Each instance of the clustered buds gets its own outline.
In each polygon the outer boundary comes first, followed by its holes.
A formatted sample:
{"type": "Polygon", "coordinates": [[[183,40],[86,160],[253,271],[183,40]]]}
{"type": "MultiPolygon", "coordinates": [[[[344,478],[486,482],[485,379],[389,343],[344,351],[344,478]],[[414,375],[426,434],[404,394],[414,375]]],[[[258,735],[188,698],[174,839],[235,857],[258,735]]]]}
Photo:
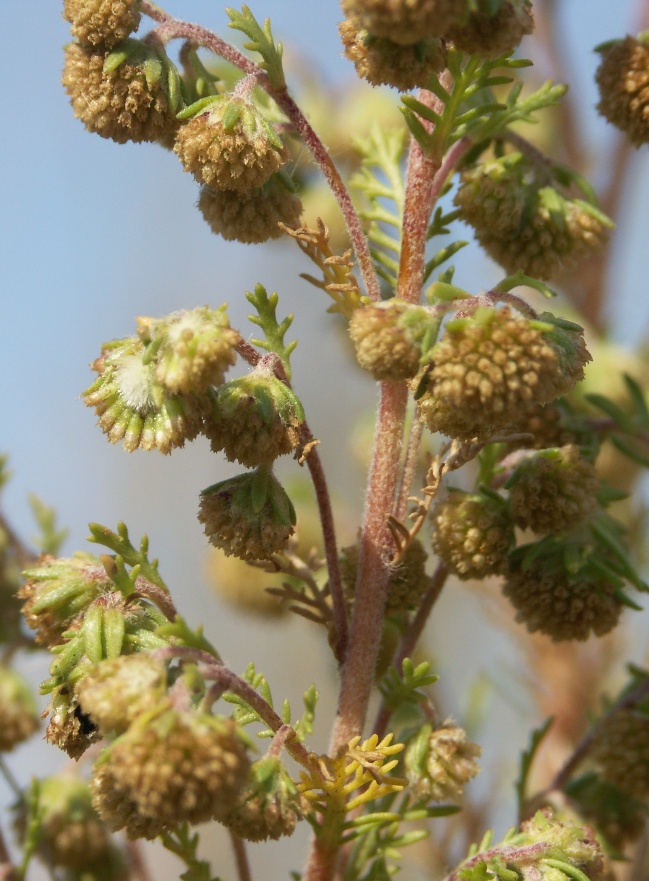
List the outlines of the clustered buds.
{"type": "Polygon", "coordinates": [[[248,777],[250,765],[243,736],[234,722],[226,718],[180,712],[170,709],[155,715],[146,714],[135,721],[123,735],[113,742],[97,765],[91,785],[93,790],[95,807],[111,829],[125,828],[132,838],[135,818],[140,818],[138,831],[148,838],[151,831],[177,827],[182,822],[199,823],[212,819],[225,820],[248,777]]]}
{"type": "Polygon", "coordinates": [[[141,16],[140,9],[140,0],[64,0],[63,16],[71,25],[71,33],[82,45],[111,49],[126,38],[138,28],[141,16]]]}
{"type": "Polygon", "coordinates": [[[298,820],[302,818],[308,803],[299,793],[297,787],[277,757],[269,755],[256,762],[251,767],[248,782],[239,795],[236,804],[224,821],[232,832],[247,840],[255,842],[270,839],[276,840],[282,837],[292,835],[298,820]]]}
{"type": "Polygon", "coordinates": [[[210,542],[225,552],[246,560],[264,560],[285,549],[296,522],[295,510],[287,494],[270,470],[262,467],[255,470],[217,483],[202,492],[199,516],[210,542]]]}
{"type": "Polygon", "coordinates": [[[434,331],[434,321],[429,311],[423,307],[409,304],[402,300],[394,298],[384,302],[372,303],[355,310],[352,315],[349,328],[350,336],[355,346],[357,359],[362,368],[370,372],[376,380],[391,380],[396,381],[413,378],[419,369],[425,341],[434,331]]]}
{"type": "Polygon", "coordinates": [[[641,801],[645,801],[649,793],[649,714],[645,708],[624,708],[613,712],[598,726],[590,755],[599,767],[602,777],[608,782],[641,801]]]}
{"type": "Polygon", "coordinates": [[[39,727],[37,708],[29,685],[19,674],[3,662],[0,666],[0,753],[10,751],[16,746],[29,738],[39,727]]]}
{"type": "Polygon", "coordinates": [[[583,376],[583,366],[590,358],[584,344],[582,328],[543,312],[537,321],[514,315],[509,308],[496,309],[480,308],[469,318],[454,319],[447,324],[445,335],[433,349],[430,362],[417,386],[420,419],[432,430],[462,439],[487,438],[497,433],[518,426],[535,407],[551,401],[571,390],[583,376]]]}
{"type": "Polygon", "coordinates": [[[121,143],[154,141],[177,128],[176,111],[178,106],[177,85],[177,72],[164,53],[144,43],[129,39],[112,52],[98,51],[73,43],[66,47],[62,82],[70,97],[75,116],[80,119],[88,130],[121,143]]]}
{"type": "MultiPolygon", "coordinates": [[[[616,584],[596,567],[595,562],[573,565],[570,572],[564,558],[564,548],[546,540],[533,560],[526,557],[527,546],[522,547],[510,554],[509,569],[502,591],[517,611],[516,619],[525,625],[530,632],[541,632],[551,637],[553,641],[574,640],[585,640],[592,634],[601,636],[615,628],[623,607],[623,602],[616,584]]],[[[577,540],[573,546],[573,555],[583,551],[577,540]]]]}
{"type": "Polygon", "coordinates": [[[514,525],[504,500],[494,495],[484,493],[472,494],[453,489],[445,499],[437,503],[432,512],[432,518],[434,526],[432,539],[435,551],[451,570],[461,579],[481,579],[491,575],[500,574],[505,570],[509,553],[515,544],[514,525]]]}
{"type": "Polygon", "coordinates": [[[155,379],[173,394],[188,394],[205,392],[208,387],[222,385],[226,371],[235,363],[236,357],[234,349],[239,339],[238,333],[230,327],[224,305],[215,311],[206,306],[173,313],[161,319],[139,318],[138,323],[139,336],[144,343],[151,343],[155,352],[155,379]]]}
{"type": "Polygon", "coordinates": [[[236,95],[223,95],[208,99],[210,103],[182,125],[178,132],[174,149],[186,170],[191,172],[199,183],[204,183],[218,189],[247,193],[264,185],[274,173],[280,170],[288,156],[286,149],[273,128],[248,97],[236,95]]]}
{"type": "MultiPolygon", "coordinates": [[[[550,881],[569,881],[576,876],[574,870],[593,881],[604,881],[608,877],[601,848],[592,829],[587,826],[583,827],[561,822],[549,809],[536,812],[534,817],[522,824],[518,840],[521,845],[539,845],[539,857],[534,868],[538,870],[538,874],[528,876],[550,881]],[[562,871],[561,863],[567,863],[566,872],[562,871]],[[557,861],[561,861],[557,867],[557,861]]],[[[523,867],[523,878],[526,871],[523,867]]]]}
{"type": "Polygon", "coordinates": [[[426,88],[432,76],[444,69],[446,62],[446,53],[442,41],[436,37],[426,37],[411,45],[403,45],[390,39],[373,35],[358,26],[354,19],[346,19],[338,25],[346,57],[353,62],[358,75],[374,85],[390,85],[401,91],[408,91],[419,87],[426,88]]]}
{"type": "MultiPolygon", "coordinates": [[[[415,539],[408,546],[400,562],[392,567],[387,590],[386,615],[398,615],[418,609],[422,599],[430,584],[430,580],[425,571],[425,564],[428,556],[421,542],[415,539]]],[[[359,545],[355,544],[341,549],[340,566],[344,590],[349,606],[353,604],[359,561],[359,545]]]]}
{"type": "Polygon", "coordinates": [[[408,745],[405,755],[405,771],[410,783],[411,790],[417,801],[457,801],[461,798],[464,786],[480,771],[477,761],[481,753],[481,747],[467,739],[466,731],[456,726],[449,719],[442,727],[435,729],[429,724],[423,726],[413,741],[408,745]]]}
{"type": "Polygon", "coordinates": [[[264,186],[245,193],[228,190],[218,190],[211,187],[203,186],[199,194],[198,208],[213,232],[228,241],[234,240],[248,244],[262,243],[268,240],[280,238],[284,233],[278,224],[281,222],[290,227],[298,227],[302,211],[302,204],[291,182],[285,174],[279,172],[271,176],[264,186]]]}
{"type": "Polygon", "coordinates": [[[277,457],[291,452],[299,443],[301,426],[304,421],[304,413],[301,403],[291,388],[273,374],[271,368],[262,361],[255,370],[241,378],[230,381],[217,390],[213,407],[206,421],[204,432],[210,439],[212,448],[215,452],[222,450],[230,461],[237,461],[248,468],[262,464],[271,464],[277,457]]]}
{"type": "Polygon", "coordinates": [[[521,153],[514,152],[480,163],[465,170],[461,176],[461,184],[455,196],[455,204],[460,208],[462,219],[474,228],[478,240],[490,257],[511,273],[521,270],[528,275],[545,280],[551,279],[573,267],[578,262],[604,245],[613,223],[588,201],[570,197],[550,167],[531,160],[521,153]]]}
{"type": "Polygon", "coordinates": [[[538,533],[557,533],[573,528],[588,518],[597,508],[596,493],[600,485],[594,465],[583,457],[576,445],[568,445],[558,449],[542,450],[523,459],[506,485],[510,492],[511,512],[517,524],[523,528],[529,528],[538,533]]]}
{"type": "Polygon", "coordinates": [[[600,48],[601,62],[596,73],[596,79],[600,94],[600,100],[597,109],[607,120],[627,134],[631,142],[636,146],[649,142],[649,40],[646,32],[635,38],[630,36],[606,44],[600,48]]]}
{"type": "Polygon", "coordinates": [[[419,86],[426,88],[432,76],[444,69],[446,62],[446,44],[451,43],[460,51],[492,58],[511,52],[525,35],[534,29],[530,0],[480,0],[470,3],[451,0],[425,0],[419,3],[408,0],[343,0],[342,7],[346,18],[339,27],[347,57],[354,63],[358,74],[374,85],[387,84],[405,91],[419,86]]]}

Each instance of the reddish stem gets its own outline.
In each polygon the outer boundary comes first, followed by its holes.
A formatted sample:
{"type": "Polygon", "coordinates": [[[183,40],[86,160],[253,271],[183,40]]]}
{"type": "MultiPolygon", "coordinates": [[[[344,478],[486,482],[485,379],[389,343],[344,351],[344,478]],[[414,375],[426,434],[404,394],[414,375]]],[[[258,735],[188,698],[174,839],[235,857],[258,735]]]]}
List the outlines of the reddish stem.
{"type": "Polygon", "coordinates": [[[245,841],[234,833],[230,831],[230,836],[236,863],[239,881],[251,881],[252,877],[245,841]]]}

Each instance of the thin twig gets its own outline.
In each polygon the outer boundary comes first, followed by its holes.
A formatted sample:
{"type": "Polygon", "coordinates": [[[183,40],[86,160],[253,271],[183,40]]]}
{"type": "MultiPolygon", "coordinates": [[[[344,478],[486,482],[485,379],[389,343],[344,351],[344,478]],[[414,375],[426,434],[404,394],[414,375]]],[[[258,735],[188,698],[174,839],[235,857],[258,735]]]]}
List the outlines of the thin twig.
{"type": "Polygon", "coordinates": [[[247,853],[246,842],[240,837],[230,830],[230,837],[235,857],[238,877],[239,881],[252,881],[252,876],[247,853]]]}
{"type": "Polygon", "coordinates": [[[134,840],[128,839],[126,844],[134,877],[141,881],[155,881],[150,872],[144,857],[141,840],[134,840]]]}

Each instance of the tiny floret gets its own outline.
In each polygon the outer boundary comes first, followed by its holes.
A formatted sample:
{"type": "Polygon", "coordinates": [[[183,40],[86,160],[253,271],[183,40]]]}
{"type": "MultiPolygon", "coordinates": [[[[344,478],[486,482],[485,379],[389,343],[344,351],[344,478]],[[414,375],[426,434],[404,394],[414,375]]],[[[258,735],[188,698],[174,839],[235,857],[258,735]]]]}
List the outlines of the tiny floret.
{"type": "Polygon", "coordinates": [[[70,22],[72,35],[83,45],[96,48],[111,49],[126,38],[139,27],[141,15],[140,8],[140,0],[65,0],[63,15],[66,20],[70,22]]]}

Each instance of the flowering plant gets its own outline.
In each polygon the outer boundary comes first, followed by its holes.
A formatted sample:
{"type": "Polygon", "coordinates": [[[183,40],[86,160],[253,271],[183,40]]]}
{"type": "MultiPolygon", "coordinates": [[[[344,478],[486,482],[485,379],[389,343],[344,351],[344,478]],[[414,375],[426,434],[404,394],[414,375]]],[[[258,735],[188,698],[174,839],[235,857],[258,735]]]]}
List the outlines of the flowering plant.
{"type": "MultiPolygon", "coordinates": [[[[427,876],[452,881],[597,881],[622,876],[625,858],[641,878],[649,779],[649,674],[636,664],[613,693],[607,687],[622,659],[608,636],[637,609],[647,586],[638,571],[642,534],[632,528],[633,491],[649,458],[649,417],[640,358],[618,383],[593,387],[587,369],[611,358],[604,335],[609,245],[628,152],[613,170],[601,203],[583,173],[586,161],[562,83],[538,83],[518,44],[541,22],[541,41],[552,50],[553,4],[523,0],[343,0],[340,37],[359,78],[401,92],[399,120],[378,107],[373,126],[361,129],[338,167],[332,131],[319,134],[306,112],[320,106],[334,116],[327,94],[313,93],[302,105],[287,82],[282,45],[248,7],[227,10],[232,30],[246,36],[245,52],[207,28],[175,18],[149,0],[64,0],[63,15],[72,28],[61,81],[84,128],[116,143],[153,142],[174,153],[199,186],[198,208],[214,234],[252,246],[275,238],[305,255],[316,269],[302,277],[349,336],[349,371],[360,367],[376,381],[378,395],[362,517],[344,542],[346,502],[334,503],[319,450],[340,440],[312,433],[318,402],[300,398],[291,315],[282,317],[282,298],[259,282],[246,296],[256,337],[230,322],[227,304],[193,305],[163,316],[137,316],[131,336],[98,343],[94,379],[82,394],[109,441],[131,451],[170,453],[201,436],[240,470],[201,491],[197,518],[213,551],[213,581],[230,601],[272,621],[293,612],[322,637],[336,667],[337,711],[330,721],[317,712],[318,687],[307,688],[299,716],[253,664],[238,675],[220,654],[218,621],[200,627],[183,617],[145,537],[133,544],[127,527],[90,524],[91,542],[104,551],[61,556],[62,535],[46,508],[38,508],[42,555],[26,546],[3,514],[0,520],[0,586],[3,604],[0,750],[9,753],[39,728],[35,699],[12,661],[37,648],[51,654],[45,694],[46,740],[75,760],[73,767],[23,787],[0,765],[17,792],[12,821],[20,854],[0,835],[1,875],[23,881],[37,857],[57,878],[105,881],[147,877],[143,842],[155,839],[183,862],[183,881],[216,881],[223,873],[199,849],[209,834],[194,827],[211,821],[228,830],[240,881],[253,877],[248,844],[310,831],[303,881],[382,881],[419,859],[427,876]],[[494,617],[520,641],[531,669],[552,691],[535,695],[538,720],[520,759],[512,828],[497,840],[488,829],[497,788],[477,802],[469,794],[479,770],[481,727],[475,701],[454,701],[459,723],[444,712],[433,660],[425,656],[424,628],[459,581],[491,603],[494,617]],[[490,288],[458,286],[452,261],[464,250],[463,223],[502,273],[490,288]],[[327,224],[310,210],[322,176],[338,211],[327,224]],[[310,489],[290,485],[277,461],[291,455],[310,489]],[[554,156],[549,146],[564,125],[564,155],[554,156]],[[317,732],[329,729],[327,749],[315,748],[317,732]]],[[[601,45],[599,110],[636,145],[646,143],[647,34],[601,45]]]]}

